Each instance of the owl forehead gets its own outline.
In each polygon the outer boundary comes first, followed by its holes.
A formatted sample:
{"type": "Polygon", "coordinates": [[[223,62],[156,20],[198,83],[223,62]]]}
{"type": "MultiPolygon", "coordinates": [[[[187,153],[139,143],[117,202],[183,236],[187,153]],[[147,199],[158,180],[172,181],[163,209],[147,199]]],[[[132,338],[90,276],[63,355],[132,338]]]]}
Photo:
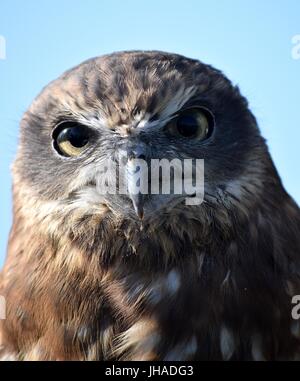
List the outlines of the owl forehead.
{"type": "Polygon", "coordinates": [[[92,121],[102,121],[109,129],[118,126],[137,126],[155,119],[162,120],[167,119],[186,104],[189,100],[198,94],[202,93],[209,87],[210,79],[206,66],[197,61],[176,55],[156,53],[122,53],[93,59],[66,73],[50,85],[42,95],[47,105],[53,104],[55,114],[59,107],[59,113],[73,116],[77,119],[86,119],[92,121]]]}

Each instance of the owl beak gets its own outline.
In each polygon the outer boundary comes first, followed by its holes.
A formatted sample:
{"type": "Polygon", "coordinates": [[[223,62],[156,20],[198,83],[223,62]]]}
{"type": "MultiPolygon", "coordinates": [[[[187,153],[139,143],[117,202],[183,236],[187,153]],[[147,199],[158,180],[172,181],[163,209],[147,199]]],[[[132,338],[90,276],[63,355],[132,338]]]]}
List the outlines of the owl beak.
{"type": "Polygon", "coordinates": [[[129,196],[132,202],[135,211],[139,219],[143,220],[144,216],[144,212],[145,196],[137,187],[137,183],[141,182],[146,183],[148,182],[148,170],[142,167],[145,165],[147,165],[145,159],[145,147],[141,146],[137,146],[133,149],[131,148],[128,153],[128,160],[126,166],[126,174],[129,196]]]}
{"type": "Polygon", "coordinates": [[[134,209],[137,215],[140,220],[143,220],[144,216],[144,196],[140,193],[138,194],[134,194],[130,195],[130,198],[132,202],[134,209]]]}

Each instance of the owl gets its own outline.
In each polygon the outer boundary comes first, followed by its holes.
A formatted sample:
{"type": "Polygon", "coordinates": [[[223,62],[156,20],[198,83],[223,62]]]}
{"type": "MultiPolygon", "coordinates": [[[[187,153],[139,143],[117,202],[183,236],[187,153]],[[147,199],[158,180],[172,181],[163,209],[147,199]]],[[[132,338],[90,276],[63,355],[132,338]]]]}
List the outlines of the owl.
{"type": "MultiPolygon", "coordinates": [[[[300,215],[298,206],[285,191],[255,119],[239,89],[219,71],[199,61],[175,54],[153,51],[129,51],[93,58],[70,70],[48,85],[34,101],[21,121],[18,151],[13,166],[13,223],[9,239],[7,258],[0,278],[0,293],[7,302],[6,319],[1,321],[1,359],[28,360],[179,360],[297,360],[300,354],[300,325],[292,316],[292,297],[300,293],[300,215]],[[117,175],[110,170],[102,171],[108,160],[118,169],[124,164],[126,169],[133,159],[141,159],[147,164],[154,160],[203,160],[203,197],[199,203],[186,202],[195,199],[195,194],[119,192],[120,182],[116,181],[116,192],[101,192],[99,185],[103,179],[114,179],[117,175]]],[[[125,178],[137,174],[134,168],[132,172],[125,170],[125,178]]],[[[153,181],[146,176],[148,185],[153,181]]]]}

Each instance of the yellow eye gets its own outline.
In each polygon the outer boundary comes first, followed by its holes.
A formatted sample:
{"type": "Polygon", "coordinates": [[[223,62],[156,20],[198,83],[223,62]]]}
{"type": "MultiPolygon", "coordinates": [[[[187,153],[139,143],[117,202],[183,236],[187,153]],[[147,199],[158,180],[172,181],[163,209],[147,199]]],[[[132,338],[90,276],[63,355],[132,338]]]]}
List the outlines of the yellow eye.
{"type": "Polygon", "coordinates": [[[81,154],[85,149],[88,145],[90,138],[90,132],[88,128],[82,125],[74,123],[68,122],[63,125],[63,129],[60,128],[60,132],[57,135],[55,139],[55,147],[59,154],[69,157],[75,157],[81,154]]]}
{"type": "Polygon", "coordinates": [[[195,109],[188,109],[184,111],[176,118],[170,123],[170,132],[175,135],[190,139],[203,140],[209,137],[212,131],[213,125],[213,118],[209,111],[202,109],[193,108],[195,109]]]}

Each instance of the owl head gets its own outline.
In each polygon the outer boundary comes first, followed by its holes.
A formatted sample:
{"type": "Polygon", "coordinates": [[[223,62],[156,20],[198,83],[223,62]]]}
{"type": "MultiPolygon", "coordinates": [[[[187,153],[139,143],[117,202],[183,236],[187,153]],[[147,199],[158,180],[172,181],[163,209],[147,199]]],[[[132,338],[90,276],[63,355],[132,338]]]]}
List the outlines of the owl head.
{"type": "MultiPolygon", "coordinates": [[[[181,214],[193,219],[226,211],[245,210],[253,205],[264,192],[266,180],[273,169],[266,146],[259,132],[255,119],[249,109],[247,101],[221,72],[201,62],[178,55],[159,52],[134,51],[117,53],[89,60],[68,71],[47,86],[35,100],[24,116],[21,125],[20,145],[14,169],[16,182],[22,182],[19,198],[23,200],[22,205],[35,211],[35,217],[47,222],[48,216],[60,218],[60,225],[71,219],[95,218],[105,212],[112,218],[138,222],[154,220],[163,221],[177,215],[179,225],[181,214]],[[196,195],[171,192],[167,194],[146,192],[126,193],[100,191],[100,184],[105,185],[105,180],[115,180],[116,190],[121,186],[119,178],[106,163],[115,163],[114,169],[125,168],[123,175],[127,180],[135,174],[136,166],[130,167],[131,159],[143,160],[149,166],[153,160],[179,161],[203,159],[204,167],[204,194],[200,205],[189,205],[186,200],[196,195]]],[[[147,173],[145,182],[149,185],[153,181],[147,173]]],[[[159,183],[163,180],[159,171],[159,183]]]]}

